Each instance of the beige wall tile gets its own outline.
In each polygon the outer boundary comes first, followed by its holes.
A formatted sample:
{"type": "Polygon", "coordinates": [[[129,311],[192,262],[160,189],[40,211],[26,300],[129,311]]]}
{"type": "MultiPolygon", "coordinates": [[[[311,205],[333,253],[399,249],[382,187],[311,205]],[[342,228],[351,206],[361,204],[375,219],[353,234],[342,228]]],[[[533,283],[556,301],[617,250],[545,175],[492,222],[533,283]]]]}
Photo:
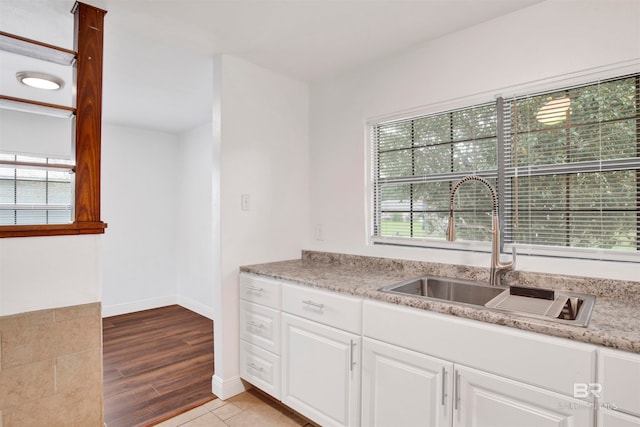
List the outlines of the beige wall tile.
{"type": "Polygon", "coordinates": [[[4,330],[2,334],[2,359],[3,369],[29,364],[41,360],[53,359],[55,356],[57,344],[53,335],[53,323],[50,324],[24,327],[4,330]]]}
{"type": "Polygon", "coordinates": [[[99,318],[80,318],[72,320],[28,327],[5,330],[2,334],[2,363],[4,369],[41,360],[52,359],[58,356],[75,353],[89,349],[101,347],[101,324],[99,318]]]}
{"type": "Polygon", "coordinates": [[[59,426],[72,427],[103,426],[102,331],[100,303],[0,317],[0,427],[59,426]]]}
{"type": "Polygon", "coordinates": [[[103,426],[102,397],[101,387],[88,387],[67,393],[60,393],[30,402],[4,409],[4,427],[40,427],[44,426],[51,427],[99,427],[103,426]]]}
{"type": "Polygon", "coordinates": [[[89,384],[102,384],[102,356],[100,348],[92,349],[86,351],[58,357],[55,362],[56,392],[67,392],[85,387],[89,384]]]}
{"type": "Polygon", "coordinates": [[[53,360],[48,360],[3,370],[0,373],[0,409],[5,409],[13,405],[35,400],[43,397],[53,395],[55,391],[55,384],[54,365],[53,360]]]}
{"type": "Polygon", "coordinates": [[[36,311],[0,317],[0,331],[46,324],[54,322],[53,310],[39,310],[41,311],[36,311]]]}
{"type": "Polygon", "coordinates": [[[91,303],[89,304],[59,308],[53,310],[55,322],[65,321],[83,317],[101,318],[101,303],[91,303]]]}

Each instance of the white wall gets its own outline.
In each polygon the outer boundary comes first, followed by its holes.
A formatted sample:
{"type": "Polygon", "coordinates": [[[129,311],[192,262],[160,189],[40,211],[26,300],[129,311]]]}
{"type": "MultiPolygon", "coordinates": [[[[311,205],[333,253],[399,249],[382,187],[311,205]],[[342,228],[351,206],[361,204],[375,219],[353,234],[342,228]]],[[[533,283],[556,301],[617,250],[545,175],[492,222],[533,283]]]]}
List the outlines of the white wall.
{"type": "MultiPolygon", "coordinates": [[[[579,73],[640,58],[640,2],[632,0],[616,0],[580,2],[552,0],[438,39],[394,57],[388,58],[311,85],[310,154],[310,249],[483,266],[489,266],[489,255],[447,251],[367,245],[366,209],[369,203],[366,188],[365,148],[367,140],[366,123],[371,118],[415,110],[427,111],[491,100],[498,94],[508,95],[522,89],[537,87],[579,73]],[[318,239],[317,232],[320,227],[322,236],[318,239]]],[[[616,263],[543,259],[519,257],[518,269],[637,280],[637,265],[616,263]]]]}
{"type": "Polygon", "coordinates": [[[219,102],[214,113],[214,124],[219,123],[220,153],[220,186],[221,282],[216,284],[216,293],[214,327],[215,374],[213,382],[214,393],[223,399],[240,390],[238,340],[238,274],[240,265],[296,258],[300,257],[300,250],[306,246],[308,221],[308,86],[235,57],[225,55],[217,59],[215,70],[218,86],[219,102]],[[241,194],[249,195],[249,208],[245,211],[241,210],[241,194]]]}
{"type": "Polygon", "coordinates": [[[177,229],[177,302],[183,306],[210,318],[213,318],[214,282],[220,278],[219,261],[219,244],[213,244],[219,240],[219,228],[214,225],[219,223],[219,208],[213,204],[214,190],[219,192],[219,150],[214,150],[213,131],[212,123],[207,123],[180,136],[178,148],[178,161],[177,229]]]}
{"type": "Polygon", "coordinates": [[[8,315],[31,311],[99,302],[101,298],[100,253],[102,235],[90,235],[88,236],[70,236],[15,238],[0,239],[0,316],[8,315]]]}
{"type": "Polygon", "coordinates": [[[103,127],[102,150],[102,218],[108,225],[103,241],[103,315],[108,316],[157,307],[176,303],[176,243],[177,211],[175,204],[177,199],[178,137],[170,134],[104,123],[103,127]]]}

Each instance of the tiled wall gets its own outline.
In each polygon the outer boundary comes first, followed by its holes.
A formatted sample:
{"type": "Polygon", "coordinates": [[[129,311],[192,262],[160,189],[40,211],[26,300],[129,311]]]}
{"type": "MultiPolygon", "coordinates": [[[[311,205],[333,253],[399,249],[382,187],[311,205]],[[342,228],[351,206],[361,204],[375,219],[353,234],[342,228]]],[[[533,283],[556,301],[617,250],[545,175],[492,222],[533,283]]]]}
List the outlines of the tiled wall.
{"type": "Polygon", "coordinates": [[[0,427],[59,426],[99,427],[103,425],[102,358],[102,331],[100,302],[76,306],[37,311],[0,317],[0,427]]]}

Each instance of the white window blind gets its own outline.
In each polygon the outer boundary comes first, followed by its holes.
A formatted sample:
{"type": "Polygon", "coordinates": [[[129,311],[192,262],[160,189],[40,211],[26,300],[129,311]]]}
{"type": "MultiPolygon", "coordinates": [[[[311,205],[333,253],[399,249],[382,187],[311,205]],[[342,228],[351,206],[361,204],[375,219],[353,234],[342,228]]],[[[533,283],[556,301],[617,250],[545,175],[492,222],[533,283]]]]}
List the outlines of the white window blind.
{"type": "MultiPolygon", "coordinates": [[[[496,104],[486,104],[439,114],[379,124],[373,127],[374,155],[373,179],[374,187],[373,201],[374,207],[373,238],[419,239],[437,239],[444,240],[448,217],[449,195],[452,187],[461,177],[471,174],[482,175],[495,185],[497,170],[496,146],[497,114],[496,104]]],[[[458,235],[462,239],[487,240],[490,235],[480,226],[491,228],[491,199],[485,188],[471,184],[460,189],[458,200],[463,202],[457,211],[459,228],[458,235]]]]}
{"type": "Polygon", "coordinates": [[[506,221],[505,240],[523,245],[637,251],[640,219],[640,151],[639,76],[635,75],[533,96],[518,97],[505,103],[506,130],[505,151],[505,203],[506,221]]]}
{"type": "MultiPolygon", "coordinates": [[[[391,243],[428,245],[445,239],[450,189],[461,177],[474,174],[484,177],[496,188],[503,225],[504,242],[552,254],[590,257],[593,252],[609,251],[615,254],[639,254],[640,214],[640,76],[636,74],[586,85],[505,100],[437,114],[375,124],[372,128],[372,239],[374,243],[391,243]]],[[[485,241],[490,239],[491,219],[491,196],[483,185],[471,181],[461,186],[454,201],[457,240],[485,241]]]]}
{"type": "Polygon", "coordinates": [[[72,169],[74,165],[69,160],[18,155],[10,153],[0,153],[0,225],[65,224],[72,222],[72,211],[74,192],[74,185],[72,169]]]}

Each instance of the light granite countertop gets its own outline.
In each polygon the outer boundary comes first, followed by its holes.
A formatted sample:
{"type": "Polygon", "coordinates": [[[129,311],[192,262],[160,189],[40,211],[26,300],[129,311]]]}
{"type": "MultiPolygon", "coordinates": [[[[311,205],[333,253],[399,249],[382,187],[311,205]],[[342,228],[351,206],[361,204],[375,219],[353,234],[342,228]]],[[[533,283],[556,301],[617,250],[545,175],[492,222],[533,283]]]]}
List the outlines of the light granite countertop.
{"type": "Polygon", "coordinates": [[[588,327],[583,327],[530,318],[487,308],[380,292],[379,288],[422,275],[443,276],[487,281],[489,269],[423,262],[308,251],[303,251],[300,259],[244,266],[239,270],[309,286],[422,309],[535,332],[632,352],[640,353],[640,282],[624,281],[518,272],[506,273],[504,280],[505,285],[517,283],[524,286],[543,287],[593,294],[596,300],[588,327]]]}

